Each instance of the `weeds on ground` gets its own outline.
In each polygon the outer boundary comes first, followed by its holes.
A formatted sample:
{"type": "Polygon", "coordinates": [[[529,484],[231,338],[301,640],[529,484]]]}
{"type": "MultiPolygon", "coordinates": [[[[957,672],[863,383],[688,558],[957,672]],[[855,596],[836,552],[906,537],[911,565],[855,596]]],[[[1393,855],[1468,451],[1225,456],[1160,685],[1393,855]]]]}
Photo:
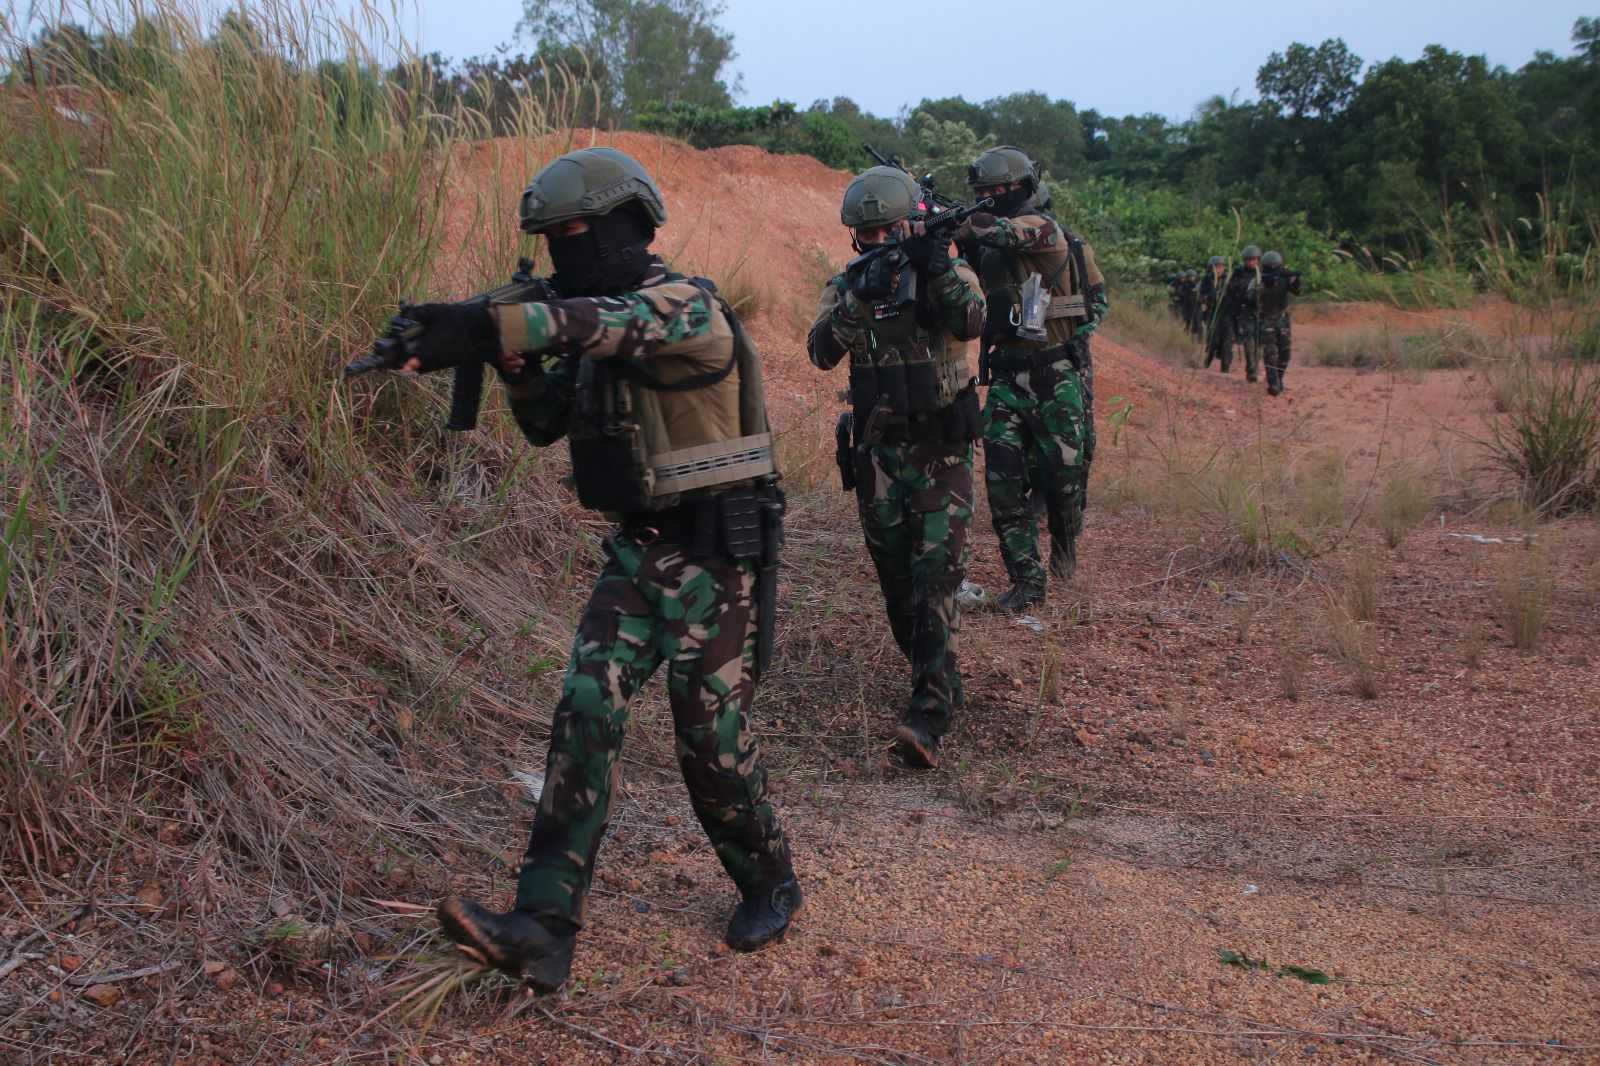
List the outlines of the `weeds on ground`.
{"type": "Polygon", "coordinates": [[[1375,699],[1379,694],[1377,664],[1369,625],[1356,618],[1343,598],[1329,592],[1324,611],[1324,634],[1328,649],[1349,671],[1353,690],[1364,699],[1375,699]]]}
{"type": "Polygon", "coordinates": [[[1503,380],[1496,388],[1496,406],[1504,411],[1491,421],[1487,438],[1482,442],[1492,463],[1514,479],[1524,503],[1542,515],[1551,516],[1592,508],[1600,503],[1600,368],[1574,363],[1545,364],[1522,358],[1503,370],[1503,380]]]}
{"type": "Polygon", "coordinates": [[[1502,620],[1513,645],[1524,652],[1538,648],[1547,622],[1554,592],[1554,568],[1545,550],[1530,540],[1521,549],[1509,552],[1502,565],[1497,584],[1502,620]]]}
{"type": "Polygon", "coordinates": [[[1487,358],[1487,345],[1483,337],[1468,325],[1455,324],[1442,329],[1420,333],[1398,333],[1386,328],[1319,338],[1313,347],[1311,361],[1315,365],[1369,370],[1386,369],[1417,373],[1433,370],[1460,368],[1473,365],[1487,358]]]}
{"type": "Polygon", "coordinates": [[[1155,290],[1141,290],[1113,302],[1106,323],[1107,332],[1133,347],[1144,350],[1184,367],[1197,368],[1203,364],[1204,352],[1201,344],[1172,312],[1165,294],[1155,290]]]}
{"type": "Polygon", "coordinates": [[[1431,499],[1423,482],[1409,467],[1397,466],[1390,469],[1385,480],[1373,513],[1373,522],[1381,532],[1388,548],[1398,548],[1408,534],[1426,518],[1431,504],[1431,499]]]}
{"type": "Polygon", "coordinates": [[[1376,621],[1377,605],[1377,568],[1372,556],[1366,553],[1360,553],[1352,561],[1346,575],[1346,583],[1343,595],[1343,605],[1346,612],[1355,622],[1370,623],[1376,621]]]}

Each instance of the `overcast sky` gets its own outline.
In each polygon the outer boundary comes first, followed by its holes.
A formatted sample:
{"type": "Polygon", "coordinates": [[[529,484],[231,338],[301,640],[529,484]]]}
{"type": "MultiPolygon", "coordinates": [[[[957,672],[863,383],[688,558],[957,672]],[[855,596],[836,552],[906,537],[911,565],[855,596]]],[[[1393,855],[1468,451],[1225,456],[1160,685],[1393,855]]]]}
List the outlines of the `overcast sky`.
{"type": "MultiPolygon", "coordinates": [[[[1582,15],[1600,15],[1600,0],[1332,0],[1251,4],[1164,0],[1113,3],[992,0],[922,0],[916,3],[864,3],[860,0],[729,0],[721,23],[734,34],[743,86],[740,103],[760,104],[782,97],[804,106],[816,99],[847,94],[872,113],[889,116],[925,97],[961,95],[975,102],[1016,91],[1036,90],[1114,115],[1152,111],[1185,118],[1202,99],[1216,93],[1254,96],[1254,72],[1270,53],[1298,40],[1311,45],[1338,35],[1368,63],[1392,57],[1414,58],[1431,42],[1515,68],[1543,49],[1568,55],[1572,23],[1582,15]]],[[[522,7],[514,0],[406,0],[419,6],[406,20],[421,49],[454,57],[487,53],[511,37],[522,7]]]]}

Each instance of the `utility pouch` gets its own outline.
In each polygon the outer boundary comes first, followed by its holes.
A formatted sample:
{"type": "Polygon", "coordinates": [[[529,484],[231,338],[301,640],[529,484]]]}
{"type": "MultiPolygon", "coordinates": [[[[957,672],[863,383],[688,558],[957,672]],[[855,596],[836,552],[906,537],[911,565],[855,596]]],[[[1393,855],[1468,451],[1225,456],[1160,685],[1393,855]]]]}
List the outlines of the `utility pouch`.
{"type": "Polygon", "coordinates": [[[1049,309],[1049,295],[1039,274],[1035,272],[1030,274],[1021,287],[1020,298],[1013,315],[1013,323],[1017,338],[1030,342],[1041,343],[1048,339],[1045,324],[1049,309]]]}
{"type": "Polygon", "coordinates": [[[718,498],[721,540],[726,557],[737,560],[755,559],[761,556],[763,547],[762,501],[756,492],[749,490],[723,492],[718,498]]]}
{"type": "Polygon", "coordinates": [[[936,364],[930,359],[922,358],[902,365],[906,387],[907,407],[897,409],[913,415],[930,414],[940,410],[938,377],[936,364]]]}
{"type": "Polygon", "coordinates": [[[849,387],[849,399],[852,409],[864,418],[876,401],[879,394],[878,371],[876,367],[863,362],[859,364],[853,363],[850,370],[849,387]]]}
{"type": "Polygon", "coordinates": [[[647,510],[650,505],[649,487],[653,472],[643,465],[643,439],[636,425],[621,424],[595,435],[568,435],[575,486],[582,506],[596,511],[626,513],[647,510]]]}
{"type": "Polygon", "coordinates": [[[835,426],[836,464],[839,468],[843,491],[850,492],[856,488],[854,449],[851,440],[854,420],[852,412],[846,411],[840,414],[835,426]]]}
{"type": "Polygon", "coordinates": [[[949,409],[948,439],[953,443],[967,444],[982,437],[982,414],[974,382],[960,391],[949,409]]]}
{"type": "Polygon", "coordinates": [[[891,413],[904,415],[911,410],[908,389],[907,366],[902,362],[879,364],[877,368],[877,380],[879,391],[879,407],[886,407],[891,413]]]}

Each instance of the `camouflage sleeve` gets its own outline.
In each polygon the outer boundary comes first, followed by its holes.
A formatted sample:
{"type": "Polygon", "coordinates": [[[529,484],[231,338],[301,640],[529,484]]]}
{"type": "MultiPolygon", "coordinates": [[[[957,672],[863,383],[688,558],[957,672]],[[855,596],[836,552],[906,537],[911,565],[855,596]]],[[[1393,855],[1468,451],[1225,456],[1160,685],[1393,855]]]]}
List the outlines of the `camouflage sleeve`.
{"type": "Polygon", "coordinates": [[[966,262],[958,259],[953,268],[933,278],[929,286],[940,308],[945,328],[958,340],[970,340],[979,336],[982,330],[985,308],[985,302],[976,276],[966,262]]]}
{"type": "Polygon", "coordinates": [[[557,351],[591,358],[650,357],[665,348],[675,348],[711,335],[713,310],[709,296],[697,288],[685,286],[654,286],[640,291],[614,297],[586,297],[495,307],[503,345],[507,351],[534,353],[557,351]]]}
{"type": "Polygon", "coordinates": [[[1074,331],[1074,337],[1085,337],[1094,333],[1109,311],[1109,306],[1104,277],[1097,264],[1093,248],[1085,241],[1082,246],[1086,276],[1084,280],[1084,294],[1088,309],[1088,319],[1074,331]]]}
{"type": "Polygon", "coordinates": [[[509,406],[518,425],[530,443],[538,447],[549,446],[565,436],[568,430],[575,396],[576,361],[567,359],[556,359],[516,382],[508,382],[506,387],[509,406]]]}
{"type": "Polygon", "coordinates": [[[854,336],[859,335],[860,326],[854,322],[843,287],[841,274],[828,281],[821,294],[817,312],[807,338],[807,352],[811,362],[820,369],[827,370],[835,366],[847,355],[854,336]]]}
{"type": "Polygon", "coordinates": [[[1040,215],[1022,215],[1015,218],[1002,218],[983,211],[973,215],[963,226],[958,236],[971,237],[984,246],[1019,251],[1040,251],[1058,247],[1062,239],[1060,227],[1054,220],[1040,215]]]}

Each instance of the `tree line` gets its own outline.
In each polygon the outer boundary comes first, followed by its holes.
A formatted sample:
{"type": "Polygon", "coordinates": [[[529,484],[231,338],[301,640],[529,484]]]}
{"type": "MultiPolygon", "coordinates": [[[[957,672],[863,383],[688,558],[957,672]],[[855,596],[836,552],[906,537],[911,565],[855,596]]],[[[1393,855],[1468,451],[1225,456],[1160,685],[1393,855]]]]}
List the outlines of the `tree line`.
{"type": "MultiPolygon", "coordinates": [[[[1372,263],[1426,260],[1451,265],[1485,239],[1531,254],[1563,258],[1569,270],[1587,270],[1600,216],[1600,17],[1576,20],[1567,49],[1542,51],[1516,71],[1434,44],[1416,58],[1366,62],[1339,39],[1290,46],[1267,57],[1256,74],[1256,99],[1207,98],[1187,120],[1152,114],[1113,116],[1032,90],[974,102],[959,96],[925,99],[892,117],[873,115],[847,97],[737,107],[734,37],[717,22],[724,10],[712,0],[527,0],[517,34],[525,49],[458,61],[433,53],[392,69],[355,71],[334,62],[323,72],[334,91],[347,91],[350,78],[425,83],[441,103],[459,102],[481,116],[484,133],[515,133],[519,99],[554,94],[578,123],[663,132],[704,148],[747,143],[853,170],[870,164],[864,141],[934,177],[947,192],[960,193],[966,161],[987,145],[1010,142],[1030,150],[1062,193],[1056,205],[1110,249],[1113,268],[1152,272],[1197,261],[1246,231],[1272,228],[1301,260],[1356,255],[1372,263]]],[[[6,78],[51,83],[86,64],[115,81],[117,62],[137,53],[138,23],[125,34],[91,34],[68,24],[43,31],[6,78]]],[[[233,11],[217,33],[231,48],[249,45],[248,17],[233,11]]]]}

